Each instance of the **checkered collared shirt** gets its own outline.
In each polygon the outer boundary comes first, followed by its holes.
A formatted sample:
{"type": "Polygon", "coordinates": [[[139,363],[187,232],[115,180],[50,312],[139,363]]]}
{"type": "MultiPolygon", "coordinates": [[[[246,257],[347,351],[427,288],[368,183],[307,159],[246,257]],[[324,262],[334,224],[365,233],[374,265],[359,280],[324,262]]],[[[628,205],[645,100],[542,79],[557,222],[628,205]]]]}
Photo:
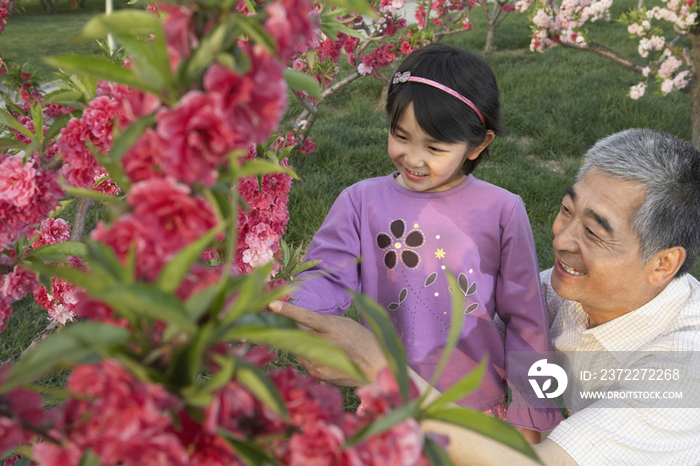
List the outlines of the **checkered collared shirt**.
{"type": "MultiPolygon", "coordinates": [[[[568,406],[571,416],[556,427],[548,437],[566,451],[579,465],[648,466],[700,465],[700,408],[649,408],[633,400],[595,400],[584,405],[568,406]]],[[[587,351],[606,352],[679,351],[695,351],[700,358],[700,282],[688,275],[675,279],[649,303],[634,311],[592,329],[588,329],[588,317],[579,303],[562,299],[553,291],[550,281],[552,268],[541,273],[543,292],[549,315],[554,350],[579,353],[587,351]]],[[[685,384],[697,392],[700,387],[700,375],[696,373],[686,375],[685,384]]],[[[574,362],[573,373],[578,374],[583,367],[576,367],[574,362]]],[[[655,363],[646,359],[644,364],[655,363]]],[[[696,360],[692,367],[699,367],[696,360]]]]}

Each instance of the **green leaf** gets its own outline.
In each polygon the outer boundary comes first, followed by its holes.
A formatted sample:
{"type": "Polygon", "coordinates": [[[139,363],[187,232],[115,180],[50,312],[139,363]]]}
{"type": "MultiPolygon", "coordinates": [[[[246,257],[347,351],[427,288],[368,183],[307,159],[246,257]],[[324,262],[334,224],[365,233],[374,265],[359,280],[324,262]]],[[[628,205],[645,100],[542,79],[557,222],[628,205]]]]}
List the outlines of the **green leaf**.
{"type": "Polygon", "coordinates": [[[276,49],[277,45],[270,35],[265,30],[260,22],[254,18],[241,15],[235,15],[233,19],[238,26],[246,33],[247,33],[254,42],[262,47],[266,52],[274,57],[277,57],[277,53],[276,49]]]}
{"type": "Polygon", "coordinates": [[[161,270],[154,284],[159,289],[164,292],[169,293],[174,292],[179,286],[191,268],[193,264],[201,255],[204,250],[225,227],[227,223],[220,223],[211,229],[197,240],[180,250],[161,270]]]}
{"type": "Polygon", "coordinates": [[[86,39],[104,37],[107,33],[111,33],[119,44],[132,56],[134,73],[139,76],[143,82],[148,83],[158,92],[162,89],[167,90],[171,97],[177,99],[177,91],[173,83],[161,20],[144,11],[132,10],[121,10],[108,15],[101,15],[87,22],[81,34],[81,38],[86,39]]]}
{"type": "Polygon", "coordinates": [[[314,78],[309,75],[293,69],[288,67],[283,73],[289,87],[294,90],[301,90],[305,91],[317,99],[321,99],[321,91],[318,83],[314,78]]]}
{"type": "Polygon", "coordinates": [[[154,125],[155,123],[155,115],[148,115],[138,119],[133,123],[115,140],[112,148],[109,152],[109,158],[114,162],[119,162],[125,154],[133,145],[146,129],[154,125]]]}
{"type": "Polygon", "coordinates": [[[8,138],[0,138],[0,151],[6,151],[14,149],[25,150],[28,146],[28,144],[23,143],[14,139],[8,138]]]}
{"type": "Polygon", "coordinates": [[[30,268],[43,276],[51,277],[56,276],[64,279],[88,291],[95,291],[104,289],[115,282],[104,281],[101,277],[93,272],[87,273],[75,268],[46,264],[37,257],[29,256],[25,259],[27,259],[30,268]]]}
{"type": "Polygon", "coordinates": [[[378,419],[371,424],[361,429],[346,442],[344,447],[349,447],[358,444],[372,436],[383,432],[404,421],[409,418],[414,418],[419,414],[420,408],[420,400],[415,400],[410,403],[393,410],[389,414],[378,419]]]}
{"type": "Polygon", "coordinates": [[[30,459],[26,457],[22,457],[13,465],[16,466],[28,466],[32,464],[30,459]]]}
{"type": "Polygon", "coordinates": [[[91,449],[87,449],[83,454],[78,465],[79,466],[99,466],[101,461],[100,456],[94,453],[91,449]]]}
{"type": "MultiPolygon", "coordinates": [[[[176,352],[173,358],[173,362],[169,366],[167,372],[167,376],[170,382],[173,386],[180,387],[191,386],[196,383],[196,378],[202,367],[205,351],[211,344],[212,337],[215,332],[215,323],[211,321],[205,324],[196,334],[192,340],[180,350],[176,352]]],[[[165,341],[169,340],[174,333],[171,329],[177,328],[171,324],[164,334],[163,338],[165,341]]]]}
{"type": "Polygon", "coordinates": [[[86,56],[68,55],[57,57],[44,57],[42,60],[51,65],[69,72],[90,76],[95,78],[126,85],[158,94],[161,88],[139,78],[133,71],[102,58],[86,56]]]}
{"type": "Polygon", "coordinates": [[[187,63],[187,66],[184,72],[184,78],[186,83],[195,83],[204,73],[216,56],[222,49],[223,44],[227,31],[227,24],[220,24],[204,38],[200,42],[199,46],[192,53],[187,63]]]}
{"type": "Polygon", "coordinates": [[[48,144],[50,140],[60,132],[60,130],[66,126],[68,122],[73,116],[70,114],[66,114],[55,120],[49,127],[46,132],[44,139],[44,149],[48,144]]]}
{"type": "Polygon", "coordinates": [[[331,6],[334,5],[341,7],[346,8],[354,12],[362,13],[362,14],[370,16],[374,16],[376,14],[369,7],[365,0],[328,0],[324,3],[331,6]]]}
{"type": "Polygon", "coordinates": [[[226,340],[244,340],[258,344],[265,344],[283,349],[308,359],[313,360],[351,376],[360,381],[366,380],[363,374],[355,364],[351,362],[345,353],[320,337],[298,330],[247,326],[245,327],[236,327],[228,331],[221,339],[226,340]]]}
{"type": "Polygon", "coordinates": [[[214,284],[189,297],[184,303],[187,314],[192,321],[198,321],[206,312],[225,287],[226,282],[222,280],[214,284]]]}
{"type": "Polygon", "coordinates": [[[71,90],[58,90],[46,95],[43,101],[44,104],[52,103],[61,104],[65,104],[71,102],[80,102],[83,96],[82,92],[71,90]]]}
{"type": "Polygon", "coordinates": [[[309,260],[311,261],[306,261],[302,263],[295,266],[290,273],[291,276],[294,276],[322,262],[322,260],[309,260]]]}
{"type": "Polygon", "coordinates": [[[86,239],[86,247],[89,254],[89,264],[94,267],[96,263],[101,265],[106,271],[116,279],[120,281],[126,281],[127,276],[127,272],[116,255],[112,248],[104,244],[88,239],[86,239]]]}
{"type": "Polygon", "coordinates": [[[433,376],[430,385],[434,386],[446,364],[462,333],[464,321],[464,298],[462,294],[457,291],[460,290],[459,286],[451,271],[446,269],[449,286],[451,290],[455,290],[452,294],[451,303],[451,320],[448,339],[443,349],[440,360],[436,368],[433,376]]]}
{"type": "Polygon", "coordinates": [[[93,200],[99,203],[103,202],[105,203],[122,202],[122,197],[112,196],[94,191],[88,189],[72,187],[73,186],[63,186],[63,189],[68,193],[77,197],[81,197],[93,200]]]}
{"type": "Polygon", "coordinates": [[[254,159],[245,162],[238,170],[237,175],[241,177],[253,175],[261,175],[269,173],[285,173],[291,176],[295,179],[300,180],[299,176],[291,169],[286,167],[263,160],[258,159],[254,159]]]}
{"type": "Polygon", "coordinates": [[[424,452],[426,455],[432,466],[453,466],[452,462],[445,450],[431,438],[425,435],[424,440],[424,452]]]}
{"type": "Polygon", "coordinates": [[[251,393],[276,414],[285,420],[288,416],[288,412],[275,384],[269,378],[261,369],[243,360],[239,360],[236,370],[236,380],[245,386],[251,393]]]}
{"type": "Polygon", "coordinates": [[[68,242],[57,243],[49,245],[44,245],[37,248],[30,252],[27,256],[32,256],[44,260],[44,256],[54,256],[56,255],[84,257],[87,253],[87,247],[84,243],[72,241],[66,241],[68,242]]]}
{"type": "Polygon", "coordinates": [[[71,367],[80,363],[94,362],[101,359],[103,354],[113,348],[126,343],[131,338],[131,334],[128,330],[110,325],[94,322],[80,322],[67,326],[50,338],[41,343],[38,347],[19,360],[12,369],[8,379],[0,388],[0,393],[5,393],[19,386],[59,370],[71,367]]]}
{"type": "Polygon", "coordinates": [[[183,331],[192,334],[198,329],[190,319],[181,302],[173,295],[162,292],[156,288],[142,283],[134,284],[121,284],[99,291],[92,293],[92,295],[108,304],[116,310],[126,315],[133,314],[146,316],[151,318],[163,320],[169,324],[177,326],[183,331]]]}
{"type": "Polygon", "coordinates": [[[35,130],[35,139],[40,146],[44,145],[43,144],[44,134],[43,130],[44,126],[44,118],[41,103],[37,102],[32,104],[30,108],[30,113],[35,130]]]}
{"type": "Polygon", "coordinates": [[[355,304],[376,335],[378,340],[387,359],[389,366],[395,377],[398,384],[404,401],[408,400],[409,389],[410,385],[405,349],[386,310],[385,310],[375,302],[363,294],[352,293],[355,304]]]}
{"type": "Polygon", "coordinates": [[[261,306],[268,303],[256,304],[255,298],[263,294],[265,278],[268,276],[270,267],[266,266],[255,268],[252,273],[246,276],[239,282],[236,290],[238,293],[232,308],[228,310],[222,320],[222,325],[228,325],[232,323],[242,315],[248,313],[260,311],[261,306]]]}
{"type": "Polygon", "coordinates": [[[476,389],[479,385],[485,371],[487,359],[485,357],[476,368],[456,383],[451,386],[437,399],[427,407],[424,411],[426,415],[441,410],[449,404],[460,399],[468,393],[476,389]]]}
{"type": "Polygon", "coordinates": [[[237,439],[231,434],[219,427],[218,434],[228,441],[235,451],[238,457],[244,461],[248,466],[272,466],[277,463],[258,446],[253,441],[237,439]]]}
{"type": "Polygon", "coordinates": [[[33,139],[35,135],[27,128],[23,125],[13,116],[1,109],[0,110],[0,125],[4,125],[15,130],[20,132],[24,135],[31,139],[33,139]]]}
{"type": "Polygon", "coordinates": [[[514,427],[505,422],[474,410],[460,407],[454,407],[437,411],[423,419],[432,419],[456,425],[476,432],[488,437],[509,447],[542,464],[532,447],[514,427]]]}

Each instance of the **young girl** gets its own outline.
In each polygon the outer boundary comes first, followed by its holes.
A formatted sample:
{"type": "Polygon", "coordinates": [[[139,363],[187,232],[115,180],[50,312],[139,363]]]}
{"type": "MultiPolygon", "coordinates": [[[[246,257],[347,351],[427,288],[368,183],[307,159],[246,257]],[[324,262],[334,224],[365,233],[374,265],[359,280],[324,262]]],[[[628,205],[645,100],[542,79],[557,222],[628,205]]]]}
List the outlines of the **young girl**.
{"type": "Polygon", "coordinates": [[[468,374],[486,356],[489,366],[479,388],[458,403],[498,416],[525,430],[540,431],[551,429],[560,418],[549,410],[504,410],[506,351],[551,351],[550,334],[540,286],[538,266],[530,224],[521,197],[471,176],[495,136],[502,133],[499,94],[493,72],[483,60],[469,53],[441,44],[432,44],[411,53],[401,65],[390,86],[386,107],[390,121],[388,154],[398,171],[388,176],[364,180],[342,191],[309,247],[306,260],[323,260],[319,265],[298,276],[305,280],[293,295],[294,304],[320,313],[343,315],[352,301],[346,289],[366,294],[387,309],[405,346],[410,367],[426,380],[431,380],[449,335],[452,294],[463,297],[465,321],[460,338],[435,388],[442,391],[468,374]],[[504,341],[494,323],[495,313],[507,325],[504,341]],[[458,280],[458,289],[450,288],[446,273],[448,268],[458,280]]]}

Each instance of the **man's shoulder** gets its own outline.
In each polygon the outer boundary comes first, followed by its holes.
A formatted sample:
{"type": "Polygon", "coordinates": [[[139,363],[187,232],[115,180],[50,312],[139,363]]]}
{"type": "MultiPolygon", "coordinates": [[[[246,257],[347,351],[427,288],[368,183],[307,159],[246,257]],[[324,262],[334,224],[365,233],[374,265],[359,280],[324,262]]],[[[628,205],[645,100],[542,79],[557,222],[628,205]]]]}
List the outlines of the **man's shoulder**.
{"type": "Polygon", "coordinates": [[[675,288],[662,305],[673,312],[673,316],[669,321],[664,332],[651,345],[659,346],[669,350],[683,350],[700,351],[700,282],[689,273],[676,279],[671,285],[675,288]]]}

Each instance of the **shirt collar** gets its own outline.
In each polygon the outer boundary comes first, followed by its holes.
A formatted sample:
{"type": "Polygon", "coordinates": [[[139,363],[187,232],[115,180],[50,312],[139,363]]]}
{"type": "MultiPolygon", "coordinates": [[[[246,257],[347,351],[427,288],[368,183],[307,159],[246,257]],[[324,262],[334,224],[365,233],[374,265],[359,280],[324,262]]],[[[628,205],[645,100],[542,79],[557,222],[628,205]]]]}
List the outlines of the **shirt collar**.
{"type": "MultiPolygon", "coordinates": [[[[648,343],[652,341],[666,330],[673,319],[678,315],[684,301],[683,296],[688,294],[689,287],[687,275],[670,281],[663,291],[646,304],[637,309],[591,329],[585,330],[582,335],[592,335],[608,351],[633,351],[638,350],[648,343]]],[[[580,304],[576,303],[575,310],[585,314],[580,304]]]]}

